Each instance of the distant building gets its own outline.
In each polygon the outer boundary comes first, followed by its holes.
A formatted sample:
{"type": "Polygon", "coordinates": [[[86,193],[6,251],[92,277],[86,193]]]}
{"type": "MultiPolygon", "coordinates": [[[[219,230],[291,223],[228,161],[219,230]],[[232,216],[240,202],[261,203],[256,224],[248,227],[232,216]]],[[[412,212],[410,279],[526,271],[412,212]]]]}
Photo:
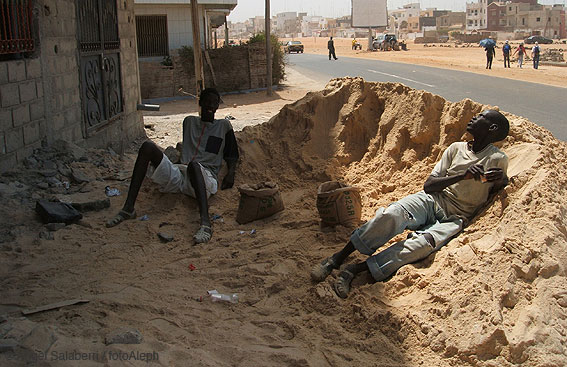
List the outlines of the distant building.
{"type": "Polygon", "coordinates": [[[328,28],[328,24],[326,19],[321,16],[304,16],[301,21],[300,26],[301,32],[303,36],[308,37],[315,36],[319,36],[321,30],[328,28]]]}
{"type": "Polygon", "coordinates": [[[466,3],[466,29],[470,31],[475,30],[486,29],[487,25],[487,14],[488,0],[479,0],[478,2],[466,3]]]}
{"type": "MultiPolygon", "coordinates": [[[[151,56],[162,56],[169,55],[170,50],[178,49],[183,46],[193,46],[191,7],[190,0],[134,0],[134,9],[136,24],[136,30],[138,42],[138,52],[140,57],[151,56]]],[[[212,31],[224,24],[226,17],[237,6],[237,0],[201,0],[198,2],[201,36],[200,34],[201,43],[210,47],[213,40],[212,31]]]]}
{"type": "Polygon", "coordinates": [[[447,12],[449,13],[439,16],[436,20],[436,26],[438,30],[447,29],[465,29],[466,21],[466,12],[447,12]]]}
{"type": "Polygon", "coordinates": [[[405,5],[401,8],[393,10],[389,12],[390,18],[391,19],[390,26],[394,33],[396,29],[401,34],[405,34],[419,31],[419,19],[421,12],[419,3],[412,3],[405,5]]]}
{"type": "Polygon", "coordinates": [[[265,17],[263,16],[257,16],[253,18],[251,18],[251,19],[253,27],[253,33],[256,34],[260,33],[265,31],[265,17]]]}
{"type": "Polygon", "coordinates": [[[276,14],[275,25],[274,29],[275,33],[281,36],[285,36],[287,34],[295,34],[300,33],[300,22],[296,12],[284,12],[276,14]]]}
{"type": "Polygon", "coordinates": [[[537,34],[552,38],[565,38],[567,33],[565,27],[565,7],[561,5],[548,6],[539,4],[520,3],[508,2],[506,3],[493,3],[489,10],[489,19],[491,19],[490,30],[513,32],[522,32],[528,34],[537,34]]]}

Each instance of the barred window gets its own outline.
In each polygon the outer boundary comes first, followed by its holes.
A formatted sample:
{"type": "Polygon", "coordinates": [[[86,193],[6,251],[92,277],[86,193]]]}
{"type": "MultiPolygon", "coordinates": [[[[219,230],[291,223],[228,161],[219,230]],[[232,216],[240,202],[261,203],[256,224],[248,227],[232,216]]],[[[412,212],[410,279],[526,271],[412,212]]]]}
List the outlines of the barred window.
{"type": "Polygon", "coordinates": [[[0,0],[0,55],[9,54],[13,54],[33,51],[35,46],[33,37],[32,20],[32,0],[0,0]]]}
{"type": "Polygon", "coordinates": [[[136,16],[136,31],[138,50],[138,54],[140,57],[161,56],[165,56],[169,54],[167,22],[167,15],[144,15],[142,16],[136,16]]]}

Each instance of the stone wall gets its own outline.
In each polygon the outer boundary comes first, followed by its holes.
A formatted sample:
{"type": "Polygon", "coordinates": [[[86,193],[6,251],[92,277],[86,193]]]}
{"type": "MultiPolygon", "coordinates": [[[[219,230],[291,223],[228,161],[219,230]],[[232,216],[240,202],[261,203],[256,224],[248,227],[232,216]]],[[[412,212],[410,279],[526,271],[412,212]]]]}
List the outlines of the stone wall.
{"type": "MultiPolygon", "coordinates": [[[[208,50],[210,60],[216,81],[215,85],[209,63],[205,60],[205,83],[207,87],[215,86],[221,92],[235,91],[266,87],[266,61],[264,45],[253,44],[208,50]]],[[[164,66],[158,61],[148,61],[140,60],[140,79],[142,99],[170,97],[179,95],[178,89],[181,87],[189,93],[195,93],[194,64],[190,62],[183,66],[183,60],[178,56],[172,57],[173,66],[164,66]]]]}
{"type": "Polygon", "coordinates": [[[48,144],[59,138],[87,147],[111,147],[117,151],[122,151],[125,143],[144,133],[141,114],[137,110],[139,98],[138,68],[135,37],[134,0],[118,1],[118,21],[121,51],[120,55],[123,111],[117,118],[98,131],[87,133],[81,102],[79,68],[80,62],[78,48],[77,31],[78,25],[74,0],[39,0],[34,3],[35,25],[38,36],[36,40],[36,50],[31,57],[20,60],[0,61],[0,172],[11,168],[30,154],[43,143],[48,144]]]}
{"type": "Polygon", "coordinates": [[[0,62],[0,172],[14,166],[33,152],[33,149],[41,146],[41,137],[46,130],[44,95],[40,59],[34,59],[0,62]]]}

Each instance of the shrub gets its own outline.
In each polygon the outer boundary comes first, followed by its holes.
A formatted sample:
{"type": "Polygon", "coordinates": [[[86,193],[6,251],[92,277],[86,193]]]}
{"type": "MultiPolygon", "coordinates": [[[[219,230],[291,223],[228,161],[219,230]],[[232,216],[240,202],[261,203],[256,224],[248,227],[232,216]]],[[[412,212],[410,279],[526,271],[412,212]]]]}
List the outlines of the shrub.
{"type": "MultiPolygon", "coordinates": [[[[271,33],[270,38],[272,50],[272,84],[278,84],[285,79],[285,68],[284,55],[282,49],[281,49],[279,40],[277,36],[271,33]]],[[[252,36],[248,42],[249,44],[262,42],[261,43],[265,44],[265,33],[261,32],[252,36]]]]}

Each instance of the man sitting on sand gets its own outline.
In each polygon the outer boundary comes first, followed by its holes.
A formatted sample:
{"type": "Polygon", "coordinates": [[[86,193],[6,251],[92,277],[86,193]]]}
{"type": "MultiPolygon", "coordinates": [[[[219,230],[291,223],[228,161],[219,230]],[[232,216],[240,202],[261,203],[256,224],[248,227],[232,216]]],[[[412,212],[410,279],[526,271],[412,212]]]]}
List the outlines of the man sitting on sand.
{"type": "Polygon", "coordinates": [[[221,189],[233,188],[236,165],[239,155],[237,143],[231,123],[225,119],[214,119],[215,113],[219,106],[221,96],[214,88],[207,88],[201,92],[199,100],[201,111],[200,117],[196,116],[187,116],[183,122],[183,147],[181,159],[183,164],[174,165],[154,142],[148,140],[143,143],[140,149],[135,163],[127,198],[122,209],[117,215],[106,223],[106,227],[113,227],[125,220],[136,218],[134,205],[143,180],[146,175],[154,182],[161,186],[161,191],[169,193],[182,193],[193,197],[197,199],[200,216],[200,227],[194,236],[195,243],[202,243],[207,242],[211,239],[213,231],[208,211],[208,197],[217,192],[218,185],[217,178],[224,158],[227,164],[227,173],[222,182],[221,189]]]}
{"type": "Polygon", "coordinates": [[[327,258],[311,270],[311,278],[317,282],[323,281],[333,270],[338,268],[350,254],[356,250],[370,257],[364,262],[347,265],[337,278],[334,285],[335,292],[342,298],[346,298],[350,290],[353,278],[359,273],[368,270],[376,281],[384,280],[394,273],[403,265],[421,260],[445,244],[462,230],[465,225],[489,199],[491,194],[496,192],[507,184],[508,157],[491,143],[505,139],[509,131],[509,122],[499,111],[488,110],[470,120],[467,129],[474,139],[469,142],[455,142],[448,147],[424,184],[424,190],[406,197],[388,206],[377,210],[375,217],[353,232],[348,243],[342,250],[327,258]],[[407,239],[398,242],[373,256],[376,250],[406,229],[414,231],[407,239]]]}

